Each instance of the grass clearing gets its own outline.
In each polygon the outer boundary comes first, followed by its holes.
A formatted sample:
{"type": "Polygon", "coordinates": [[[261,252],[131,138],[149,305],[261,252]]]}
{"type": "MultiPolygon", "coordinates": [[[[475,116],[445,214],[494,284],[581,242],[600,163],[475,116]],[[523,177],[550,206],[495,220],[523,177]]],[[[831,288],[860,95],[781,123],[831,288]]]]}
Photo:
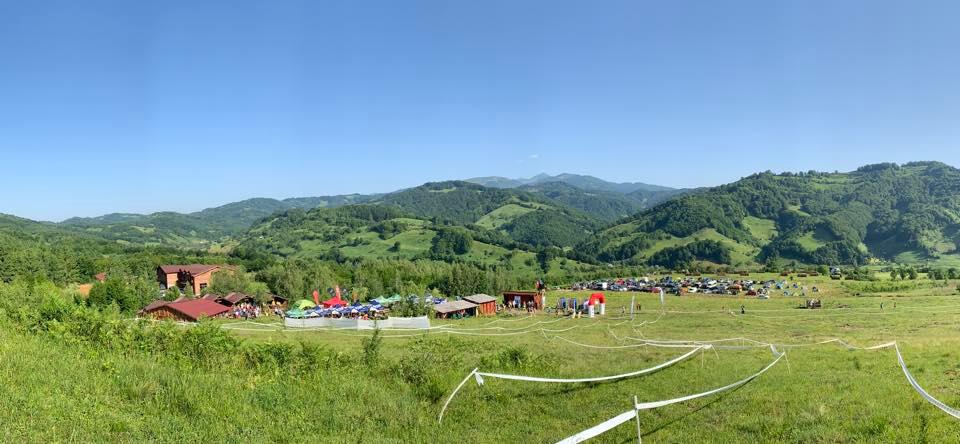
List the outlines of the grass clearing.
{"type": "MultiPolygon", "coordinates": [[[[49,333],[27,333],[8,323],[0,325],[0,411],[5,411],[3,441],[204,441],[355,442],[554,442],[628,410],[634,395],[642,402],[678,397],[726,385],[758,371],[773,359],[765,348],[708,352],[652,374],[613,382],[582,384],[541,384],[490,379],[480,388],[471,380],[451,403],[442,425],[435,420],[447,394],[474,368],[501,373],[563,378],[603,376],[647,368],[681,355],[684,350],[659,348],[591,349],[559,339],[600,346],[631,345],[630,337],[666,340],[709,340],[740,337],[783,344],[811,343],[836,337],[862,347],[897,340],[908,366],[923,387],[946,404],[960,407],[960,301],[955,285],[897,287],[859,297],[846,284],[819,277],[801,279],[802,286],[820,286],[824,310],[799,310],[800,298],[776,296],[769,300],[729,296],[668,296],[665,314],[659,312],[658,295],[608,292],[607,317],[592,319],[558,319],[548,315],[433,321],[465,333],[482,333],[488,336],[431,332],[386,331],[376,359],[364,360],[364,344],[372,333],[353,331],[282,331],[277,327],[248,325],[254,331],[230,330],[229,335],[243,340],[241,348],[214,359],[215,365],[171,358],[178,351],[150,352],[83,342],[53,326],[49,333]],[[634,300],[643,307],[634,320],[616,319],[634,300]]],[[[923,400],[905,380],[892,349],[853,351],[831,344],[790,349],[785,360],[744,387],[722,394],[640,413],[644,442],[958,442],[960,423],[923,400]]],[[[637,436],[632,422],[597,438],[595,442],[632,442],[637,436]]],[[[548,305],[561,296],[583,299],[590,292],[550,292],[548,305]]]]}
{"type": "Polygon", "coordinates": [[[486,214],[477,221],[476,225],[489,229],[496,229],[512,221],[518,217],[537,210],[532,206],[522,206],[514,203],[510,203],[502,206],[486,214]]]}
{"type": "Polygon", "coordinates": [[[765,243],[775,238],[778,234],[775,221],[768,219],[763,219],[751,216],[749,216],[743,219],[743,225],[746,227],[753,237],[765,243]]]}

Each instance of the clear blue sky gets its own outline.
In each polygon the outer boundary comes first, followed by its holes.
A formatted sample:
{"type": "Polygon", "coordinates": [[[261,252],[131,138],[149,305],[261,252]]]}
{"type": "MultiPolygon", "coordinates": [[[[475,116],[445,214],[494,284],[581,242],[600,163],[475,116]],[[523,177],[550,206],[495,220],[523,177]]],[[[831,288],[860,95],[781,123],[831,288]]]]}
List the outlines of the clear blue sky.
{"type": "Polygon", "coordinates": [[[538,173],[582,172],[615,181],[640,181],[679,187],[717,185],[761,170],[846,170],[877,161],[938,160],[960,166],[959,2],[817,1],[480,1],[472,0],[402,1],[14,1],[0,0],[0,150],[4,164],[0,178],[0,212],[47,220],[112,212],[189,211],[255,196],[282,197],[388,191],[429,181],[482,175],[529,176],[538,173]]]}

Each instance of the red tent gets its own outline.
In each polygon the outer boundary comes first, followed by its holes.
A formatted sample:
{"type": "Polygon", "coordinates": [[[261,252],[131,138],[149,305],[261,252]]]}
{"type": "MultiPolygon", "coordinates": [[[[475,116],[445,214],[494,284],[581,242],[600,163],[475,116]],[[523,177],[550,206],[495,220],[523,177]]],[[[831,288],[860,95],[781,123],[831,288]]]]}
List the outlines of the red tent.
{"type": "Polygon", "coordinates": [[[601,304],[605,304],[605,297],[603,293],[593,293],[589,298],[589,299],[587,303],[589,305],[601,304]]]}
{"type": "Polygon", "coordinates": [[[325,308],[333,307],[338,305],[341,306],[347,306],[350,304],[341,298],[339,294],[328,300],[322,302],[322,306],[325,308]]]}

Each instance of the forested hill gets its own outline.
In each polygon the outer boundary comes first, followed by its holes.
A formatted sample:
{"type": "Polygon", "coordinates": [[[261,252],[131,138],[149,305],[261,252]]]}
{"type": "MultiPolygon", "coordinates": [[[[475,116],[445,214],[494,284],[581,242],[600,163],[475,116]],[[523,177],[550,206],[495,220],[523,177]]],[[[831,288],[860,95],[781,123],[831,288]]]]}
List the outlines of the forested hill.
{"type": "Polygon", "coordinates": [[[447,181],[427,184],[387,195],[373,203],[396,208],[409,215],[437,223],[455,224],[475,230],[487,230],[505,235],[514,241],[537,247],[568,247],[579,243],[604,225],[603,219],[542,195],[513,189],[490,188],[462,181],[447,181]]]}
{"type": "Polygon", "coordinates": [[[46,277],[58,283],[81,282],[92,277],[97,271],[95,261],[104,255],[123,251],[121,246],[92,236],[70,232],[48,223],[42,223],[3,214],[0,214],[0,282],[8,282],[19,276],[41,276],[46,277]]]}
{"type": "Polygon", "coordinates": [[[697,191],[693,189],[678,189],[639,182],[629,182],[619,183],[606,181],[592,176],[565,173],[553,176],[544,174],[524,179],[511,179],[495,176],[471,178],[465,181],[493,188],[519,189],[525,191],[547,195],[552,198],[606,220],[613,221],[625,214],[629,215],[677,196],[697,191]],[[602,201],[594,204],[589,203],[590,198],[602,201]]]}
{"type": "Polygon", "coordinates": [[[609,191],[586,191],[563,182],[545,182],[537,184],[520,186],[518,190],[543,196],[551,200],[582,211],[596,218],[606,222],[612,222],[635,214],[645,208],[644,203],[623,194],[609,191]]]}
{"type": "Polygon", "coordinates": [[[416,216],[391,205],[366,204],[306,211],[297,209],[273,215],[257,223],[233,251],[234,256],[253,261],[280,257],[321,259],[339,262],[369,259],[397,259],[406,260],[427,259],[450,262],[463,262],[481,265],[495,265],[514,270],[548,269],[555,267],[576,266],[575,262],[564,259],[557,249],[546,250],[514,239],[511,234],[503,230],[488,228],[475,224],[453,224],[438,219],[432,220],[416,216]]]}
{"type": "Polygon", "coordinates": [[[577,249],[583,257],[606,261],[629,261],[674,266],[700,260],[736,264],[789,260],[821,264],[855,264],[878,258],[906,262],[929,259],[955,254],[960,243],[960,170],[938,162],[916,162],[903,165],[889,164],[868,165],[849,173],[756,174],[734,183],[677,198],[640,213],[620,224],[607,229],[577,249]]]}
{"type": "Polygon", "coordinates": [[[513,239],[533,245],[569,247],[604,225],[631,215],[651,204],[685,191],[638,183],[612,183],[591,177],[565,174],[557,176],[541,175],[529,180],[536,185],[524,185],[522,189],[506,187],[488,187],[461,181],[436,182],[387,194],[362,195],[358,194],[284,199],[253,198],[191,213],[161,212],[146,214],[115,213],[93,218],[72,218],[59,223],[61,227],[128,245],[151,245],[193,249],[214,249],[223,244],[232,244],[258,221],[274,214],[295,209],[333,208],[366,203],[394,206],[415,217],[463,225],[476,224],[483,228],[508,232],[513,239]],[[570,183],[576,183],[587,189],[580,188],[570,183]]]}
{"type": "Polygon", "coordinates": [[[333,207],[364,202],[377,197],[376,195],[354,195],[347,195],[295,198],[281,200],[264,198],[249,199],[187,214],[172,212],[159,212],[146,215],[117,213],[93,218],[74,218],[63,221],[61,226],[107,239],[137,245],[167,245],[180,247],[205,248],[226,237],[243,233],[255,222],[276,212],[299,208],[333,207]]]}

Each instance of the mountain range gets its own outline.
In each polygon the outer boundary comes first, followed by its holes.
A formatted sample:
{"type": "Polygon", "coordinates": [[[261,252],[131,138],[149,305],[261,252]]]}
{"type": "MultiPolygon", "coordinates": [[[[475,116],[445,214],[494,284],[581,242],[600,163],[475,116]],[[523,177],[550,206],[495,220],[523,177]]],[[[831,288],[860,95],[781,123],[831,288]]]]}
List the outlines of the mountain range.
{"type": "MultiPolygon", "coordinates": [[[[253,198],[191,213],[180,213],[168,211],[146,214],[116,213],[96,217],[68,219],[58,224],[71,230],[84,232],[121,243],[155,245],[168,245],[193,248],[207,248],[243,233],[257,221],[278,212],[295,209],[333,208],[345,205],[380,202],[402,205],[422,205],[421,200],[436,196],[429,194],[417,193],[418,187],[391,193],[365,195],[357,194],[284,199],[253,198]]],[[[633,184],[615,183],[589,176],[566,174],[551,176],[541,174],[532,179],[502,179],[503,184],[510,181],[520,184],[516,187],[507,186],[489,187],[500,189],[519,188],[528,195],[540,195],[550,201],[586,212],[603,223],[629,216],[646,207],[685,191],[660,186],[637,183],[633,184]]],[[[489,195],[501,194],[492,201],[502,200],[510,191],[490,190],[489,195]]],[[[479,212],[481,207],[469,207],[460,205],[461,211],[479,212]]],[[[453,200],[440,201],[436,205],[452,205],[458,203],[453,200]]],[[[465,182],[478,183],[472,179],[465,182]]]]}
{"type": "Polygon", "coordinates": [[[574,263],[659,265],[674,268],[706,263],[748,267],[786,261],[810,264],[864,264],[872,261],[960,263],[960,170],[938,162],[868,165],[851,172],[757,173],[730,184],[705,189],[681,190],[638,183],[614,183],[579,175],[537,176],[527,179],[484,178],[430,183],[386,194],[330,196],[292,199],[251,199],[189,214],[166,212],[143,215],[117,213],[94,218],[74,218],[55,225],[10,217],[0,218],[0,234],[19,244],[33,239],[46,244],[78,235],[77,246],[106,241],[115,246],[166,246],[222,252],[245,256],[309,257],[335,259],[386,257],[405,259],[423,258],[530,266],[530,261],[566,258],[574,263]]]}

